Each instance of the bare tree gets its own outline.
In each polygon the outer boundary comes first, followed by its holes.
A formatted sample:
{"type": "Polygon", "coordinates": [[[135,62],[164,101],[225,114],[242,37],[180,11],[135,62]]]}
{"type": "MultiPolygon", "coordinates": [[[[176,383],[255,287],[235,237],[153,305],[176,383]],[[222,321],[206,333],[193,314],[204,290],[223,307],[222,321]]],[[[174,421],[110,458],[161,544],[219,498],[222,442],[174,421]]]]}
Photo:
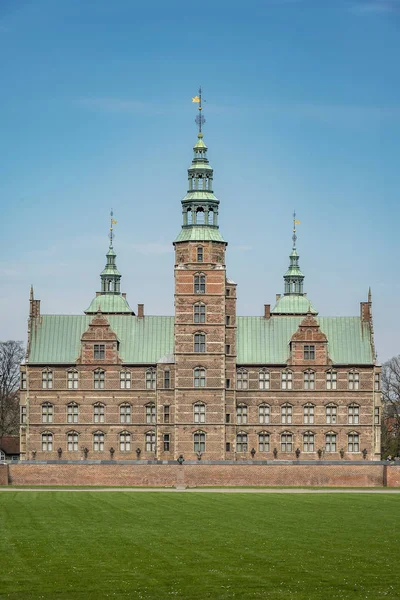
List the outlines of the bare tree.
{"type": "Polygon", "coordinates": [[[19,397],[20,365],[24,357],[24,350],[21,341],[11,341],[0,342],[0,438],[6,435],[14,435],[18,433],[19,421],[19,397]]]}
{"type": "Polygon", "coordinates": [[[392,358],[382,365],[382,391],[384,407],[384,419],[382,427],[382,453],[385,458],[389,455],[396,456],[400,456],[400,355],[392,358]]]}

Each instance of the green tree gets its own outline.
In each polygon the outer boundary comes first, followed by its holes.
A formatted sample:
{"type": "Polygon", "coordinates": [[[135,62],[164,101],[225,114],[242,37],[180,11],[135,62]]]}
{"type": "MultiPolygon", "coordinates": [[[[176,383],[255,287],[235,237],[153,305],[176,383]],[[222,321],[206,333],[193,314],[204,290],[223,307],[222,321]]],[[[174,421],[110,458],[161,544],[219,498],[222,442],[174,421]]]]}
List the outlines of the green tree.
{"type": "Polygon", "coordinates": [[[400,456],[400,355],[392,358],[382,365],[382,380],[383,410],[382,439],[382,457],[385,458],[389,455],[393,456],[400,456]]]}
{"type": "Polygon", "coordinates": [[[24,357],[24,350],[22,342],[9,340],[5,342],[0,342],[0,438],[7,435],[14,435],[18,434],[19,424],[19,395],[20,365],[24,357]]]}

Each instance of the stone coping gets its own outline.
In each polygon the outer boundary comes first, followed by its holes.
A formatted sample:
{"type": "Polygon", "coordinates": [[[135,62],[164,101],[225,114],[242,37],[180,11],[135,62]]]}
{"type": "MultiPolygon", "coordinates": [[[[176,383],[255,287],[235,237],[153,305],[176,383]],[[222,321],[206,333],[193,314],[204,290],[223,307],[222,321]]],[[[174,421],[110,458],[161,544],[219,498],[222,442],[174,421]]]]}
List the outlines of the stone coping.
{"type": "MultiPolygon", "coordinates": [[[[310,466],[316,465],[320,466],[323,465],[327,466],[332,465],[346,465],[371,466],[375,465],[400,466],[400,462],[357,460],[348,461],[344,460],[282,460],[276,459],[274,460],[240,460],[236,461],[230,460],[223,461],[199,460],[185,460],[182,466],[187,465],[228,465],[232,466],[253,465],[286,466],[284,465],[299,466],[305,465],[310,466]]],[[[179,464],[177,460],[96,460],[90,459],[72,460],[54,459],[52,460],[32,460],[6,461],[0,462],[0,464],[25,465],[51,465],[55,464],[94,465],[104,464],[109,465],[175,465],[179,464]]]]}

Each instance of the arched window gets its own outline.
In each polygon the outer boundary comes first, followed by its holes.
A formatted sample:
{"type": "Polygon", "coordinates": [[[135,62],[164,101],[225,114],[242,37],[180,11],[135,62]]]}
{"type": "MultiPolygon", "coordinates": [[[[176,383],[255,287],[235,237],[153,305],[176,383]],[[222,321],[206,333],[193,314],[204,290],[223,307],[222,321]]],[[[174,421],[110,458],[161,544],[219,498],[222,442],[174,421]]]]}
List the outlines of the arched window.
{"type": "MultiPolygon", "coordinates": [[[[192,224],[192,210],[193,209],[189,208],[187,210],[187,224],[192,224]]],[[[191,181],[193,182],[193,180],[191,181]]],[[[193,187],[193,183],[192,184],[193,187]]]]}
{"type": "Polygon", "coordinates": [[[237,424],[247,424],[248,412],[248,406],[245,404],[239,404],[236,409],[237,417],[237,424]]]}
{"type": "Polygon", "coordinates": [[[269,452],[270,450],[270,437],[269,433],[265,432],[260,432],[258,435],[258,448],[259,452],[269,452]]]}
{"type": "Polygon", "coordinates": [[[148,452],[155,453],[156,447],[156,438],[155,433],[154,431],[150,431],[145,433],[145,444],[146,452],[148,452]]]}
{"type": "Polygon", "coordinates": [[[71,369],[67,371],[67,388],[70,389],[78,389],[78,371],[74,369],[71,369]]]}
{"type": "Polygon", "coordinates": [[[331,403],[326,406],[326,423],[329,424],[336,424],[337,422],[337,406],[331,403]]]}
{"type": "Polygon", "coordinates": [[[195,274],[194,277],[194,293],[197,294],[201,293],[205,293],[206,289],[206,278],[204,274],[195,274]]]}
{"type": "Polygon", "coordinates": [[[358,433],[356,432],[350,432],[348,435],[348,452],[359,452],[360,444],[360,437],[358,433]]]}
{"type": "Polygon", "coordinates": [[[193,372],[194,374],[194,387],[205,387],[206,383],[206,372],[205,368],[201,367],[196,367],[193,372]]]}
{"type": "MultiPolygon", "coordinates": [[[[199,224],[204,224],[205,220],[205,215],[204,210],[202,207],[198,207],[196,211],[196,223],[199,224]]],[[[201,183],[199,187],[202,188],[202,184],[201,183]]]]}
{"type": "Polygon", "coordinates": [[[124,403],[120,405],[120,423],[131,423],[131,405],[128,403],[124,403]]]}
{"type": "Polygon", "coordinates": [[[330,370],[326,372],[326,389],[329,390],[336,390],[337,388],[337,372],[332,370],[330,370]]]}
{"type": "MultiPolygon", "coordinates": [[[[209,209],[208,218],[208,224],[210,225],[214,225],[214,213],[213,209],[209,209]]],[[[211,180],[209,180],[209,188],[211,185],[211,180]]]]}
{"type": "Polygon", "coordinates": [[[146,382],[145,380],[146,385],[146,389],[155,389],[156,387],[156,371],[154,368],[150,368],[146,370],[146,382]]]}
{"type": "Polygon", "coordinates": [[[304,389],[307,390],[311,390],[315,389],[315,374],[314,372],[310,370],[306,370],[303,375],[304,375],[304,389]]]}
{"type": "Polygon", "coordinates": [[[204,403],[200,402],[196,402],[194,405],[194,422],[197,423],[205,423],[206,417],[206,406],[204,403]]]}
{"type": "Polygon", "coordinates": [[[206,305],[202,303],[197,303],[195,304],[194,305],[194,323],[205,323],[206,319],[206,305]]]}
{"type": "Polygon", "coordinates": [[[236,438],[236,451],[240,453],[243,452],[247,452],[248,448],[248,437],[246,432],[238,432],[236,438]]]}
{"type": "Polygon", "coordinates": [[[286,403],[281,406],[281,420],[282,424],[291,424],[292,422],[292,407],[290,404],[286,403]]]}
{"type": "Polygon", "coordinates": [[[267,424],[270,423],[270,406],[264,403],[259,405],[258,411],[259,417],[259,423],[263,424],[267,424]]]}
{"type": "Polygon", "coordinates": [[[52,403],[47,402],[42,404],[42,423],[52,423],[53,421],[53,412],[54,408],[52,403]]]}
{"type": "Polygon", "coordinates": [[[337,435],[333,432],[328,432],[325,436],[325,451],[328,452],[336,452],[336,445],[337,435]]]}
{"type": "Polygon", "coordinates": [[[104,446],[105,436],[104,432],[100,431],[98,431],[93,434],[93,451],[96,452],[103,452],[104,450],[104,446]]]}
{"type": "Polygon", "coordinates": [[[156,408],[154,403],[150,403],[145,406],[146,412],[146,423],[148,424],[152,424],[156,423],[156,408]]]}
{"type": "Polygon", "coordinates": [[[131,387],[131,372],[126,370],[122,370],[120,373],[120,388],[123,389],[130,389],[131,387]]]}
{"type": "Polygon", "coordinates": [[[104,389],[105,385],[105,371],[100,369],[96,369],[94,372],[94,389],[104,389]]]}
{"type": "Polygon", "coordinates": [[[67,432],[67,450],[70,452],[74,452],[78,451],[78,442],[79,436],[77,432],[75,431],[69,431],[71,432],[67,432]]]}
{"type": "Polygon", "coordinates": [[[281,435],[281,451],[284,452],[292,452],[293,448],[293,437],[292,433],[288,432],[283,432],[281,435]]]}
{"type": "Polygon", "coordinates": [[[359,373],[353,370],[348,373],[348,389],[351,390],[358,390],[359,388],[359,373]]]}
{"type": "Polygon", "coordinates": [[[348,424],[352,424],[355,425],[359,424],[360,409],[359,405],[353,403],[348,406],[348,424]]]}
{"type": "Polygon", "coordinates": [[[204,333],[200,332],[196,332],[194,335],[194,352],[199,353],[207,352],[206,351],[206,336],[204,333]]]}
{"type": "Polygon", "coordinates": [[[196,453],[201,452],[201,453],[205,452],[206,446],[206,433],[202,431],[198,431],[193,434],[194,448],[194,452],[196,453]]]}
{"type": "Polygon", "coordinates": [[[308,403],[304,405],[303,410],[303,420],[304,424],[313,424],[314,422],[314,415],[315,407],[312,403],[308,403]]]}
{"type": "Polygon", "coordinates": [[[53,434],[50,432],[46,431],[41,434],[41,438],[42,450],[44,452],[52,451],[53,447],[53,434]]]}
{"type": "Polygon", "coordinates": [[[119,443],[120,451],[123,452],[129,452],[131,449],[131,435],[128,431],[124,431],[119,434],[119,443]]]}
{"type": "Polygon", "coordinates": [[[42,371],[42,389],[52,389],[53,387],[53,371],[47,368],[42,371]]]}
{"type": "Polygon", "coordinates": [[[308,431],[303,434],[303,451],[306,452],[314,452],[315,442],[314,443],[315,438],[314,433],[310,431],[308,431]]]}
{"type": "Polygon", "coordinates": [[[73,402],[72,402],[67,405],[67,422],[70,423],[78,423],[79,415],[79,407],[77,403],[73,402]]]}
{"type": "Polygon", "coordinates": [[[270,389],[270,372],[264,369],[259,370],[259,389],[266,390],[270,389]]]}
{"type": "Polygon", "coordinates": [[[285,370],[281,372],[281,389],[284,390],[291,390],[292,388],[292,372],[289,370],[285,370]]]}
{"type": "Polygon", "coordinates": [[[242,368],[237,370],[237,389],[239,390],[248,389],[248,371],[242,368]]]}
{"type": "Polygon", "coordinates": [[[94,423],[104,423],[105,421],[105,405],[101,403],[95,403],[93,407],[93,419],[94,423]]]}

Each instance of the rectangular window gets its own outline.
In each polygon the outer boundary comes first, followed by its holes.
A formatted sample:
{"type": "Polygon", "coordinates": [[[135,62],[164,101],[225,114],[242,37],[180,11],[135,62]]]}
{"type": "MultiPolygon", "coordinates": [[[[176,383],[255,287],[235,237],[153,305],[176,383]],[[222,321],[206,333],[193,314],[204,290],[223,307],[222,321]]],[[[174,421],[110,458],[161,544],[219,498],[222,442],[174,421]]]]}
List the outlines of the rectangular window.
{"type": "Polygon", "coordinates": [[[348,452],[359,452],[359,435],[357,434],[349,434],[348,437],[348,452]]]}
{"type": "Polygon", "coordinates": [[[248,372],[245,370],[238,370],[237,373],[237,389],[239,390],[244,389],[248,389],[248,372]]]}
{"type": "Polygon", "coordinates": [[[43,433],[41,437],[42,441],[42,451],[52,451],[53,441],[53,435],[50,433],[43,433]]]}
{"type": "Polygon", "coordinates": [[[326,374],[326,386],[327,390],[336,390],[337,388],[337,373],[333,371],[328,371],[326,374]]]}
{"type": "Polygon", "coordinates": [[[26,372],[21,372],[20,375],[20,389],[22,390],[26,390],[27,388],[27,376],[26,372]]]}
{"type": "Polygon", "coordinates": [[[292,389],[292,372],[290,371],[283,371],[281,374],[281,386],[282,390],[288,390],[292,389]]]}
{"type": "Polygon", "coordinates": [[[77,404],[76,403],[72,403],[67,406],[67,422],[70,423],[77,423],[78,421],[79,412],[79,408],[77,404]]]}
{"type": "Polygon", "coordinates": [[[197,247],[197,262],[203,262],[203,247],[197,247]]]}
{"type": "Polygon", "coordinates": [[[42,388],[45,389],[52,389],[53,387],[53,375],[52,371],[48,370],[42,372],[42,388]]]}
{"type": "Polygon", "coordinates": [[[198,368],[194,369],[194,387],[205,387],[206,381],[205,373],[205,369],[201,368],[198,368]]]}
{"type": "Polygon", "coordinates": [[[348,375],[348,389],[351,390],[358,390],[359,388],[359,374],[358,372],[350,371],[348,375]]]}
{"type": "Polygon", "coordinates": [[[70,389],[78,389],[78,372],[76,371],[68,371],[67,376],[67,388],[70,389]]]}
{"type": "Polygon", "coordinates": [[[53,421],[53,405],[49,403],[46,403],[42,405],[42,423],[52,423],[53,421]]]}
{"type": "Polygon", "coordinates": [[[163,437],[163,446],[164,452],[169,452],[170,450],[170,434],[164,434],[163,437]]]}
{"type": "Polygon", "coordinates": [[[292,452],[293,444],[293,439],[292,434],[282,434],[281,437],[281,451],[284,452],[292,452]]]}
{"type": "Polygon", "coordinates": [[[259,452],[269,452],[270,448],[270,438],[269,434],[265,434],[261,433],[263,434],[259,434],[258,438],[259,442],[259,452]]]}
{"type": "Polygon", "coordinates": [[[230,289],[228,288],[226,288],[226,296],[230,296],[230,289]]]}
{"type": "Polygon", "coordinates": [[[123,389],[130,389],[131,387],[131,373],[128,371],[121,371],[120,374],[120,388],[123,389]]]}
{"type": "Polygon", "coordinates": [[[315,373],[311,371],[308,371],[304,372],[304,389],[307,390],[311,390],[315,389],[315,373]]]}
{"type": "Polygon", "coordinates": [[[155,404],[149,404],[147,405],[146,406],[146,423],[155,423],[156,421],[156,409],[155,404]]]}
{"type": "Polygon", "coordinates": [[[303,439],[303,451],[306,452],[314,452],[314,434],[310,432],[308,432],[304,434],[303,439]]]}
{"type": "Polygon", "coordinates": [[[197,304],[195,305],[194,306],[194,323],[205,323],[206,321],[206,306],[203,304],[197,304]]]}
{"type": "Polygon", "coordinates": [[[131,405],[127,404],[124,404],[120,405],[120,423],[131,423],[131,405]]]}
{"type": "Polygon", "coordinates": [[[229,355],[231,352],[231,348],[230,344],[227,344],[225,347],[225,354],[229,355]]]}
{"type": "Polygon", "coordinates": [[[265,404],[261,404],[259,407],[259,423],[262,424],[269,424],[270,422],[270,406],[265,404]]]}
{"type": "Polygon", "coordinates": [[[197,423],[205,423],[205,412],[206,408],[204,404],[200,403],[198,403],[194,405],[194,422],[197,423]]]}
{"type": "Polygon", "coordinates": [[[231,317],[227,315],[225,318],[225,320],[226,326],[230,326],[231,321],[231,317]]]}
{"type": "Polygon", "coordinates": [[[206,439],[205,433],[195,433],[194,436],[194,452],[197,453],[201,452],[201,453],[205,452],[205,437],[206,439]]]}
{"type": "Polygon", "coordinates": [[[330,405],[326,407],[326,423],[329,424],[336,424],[337,420],[337,407],[332,405],[330,405]]]}
{"type": "Polygon", "coordinates": [[[326,452],[336,452],[336,434],[326,434],[326,441],[325,448],[326,452]]]}
{"type": "Polygon", "coordinates": [[[359,406],[357,405],[350,405],[348,408],[348,423],[351,424],[359,424],[359,406]]]}
{"type": "Polygon", "coordinates": [[[230,416],[231,416],[228,412],[225,416],[225,423],[228,423],[226,424],[230,423],[230,416]]]}
{"type": "Polygon", "coordinates": [[[375,407],[374,410],[374,423],[379,425],[380,423],[380,409],[379,407],[375,407]]]}
{"type": "Polygon", "coordinates": [[[313,345],[305,345],[304,348],[304,360],[314,360],[315,358],[315,346],[313,345]]]}
{"type": "Polygon", "coordinates": [[[237,434],[236,444],[236,448],[237,452],[247,452],[248,449],[247,434],[237,434]]]}
{"type": "Polygon", "coordinates": [[[105,414],[104,405],[100,404],[96,404],[98,405],[94,405],[94,423],[104,423],[105,419],[105,414]]]}
{"type": "Polygon", "coordinates": [[[304,408],[303,416],[303,420],[304,424],[313,424],[314,422],[314,405],[305,405],[304,408]]]}
{"type": "Polygon", "coordinates": [[[155,389],[156,387],[156,373],[154,369],[148,369],[146,372],[146,389],[155,389]]]}
{"type": "Polygon", "coordinates": [[[146,446],[146,452],[156,453],[155,452],[155,433],[153,432],[148,432],[145,437],[146,443],[145,448],[146,446]]]}
{"type": "Polygon", "coordinates": [[[67,434],[67,445],[68,451],[78,451],[78,434],[74,432],[72,432],[67,434]]]}
{"type": "Polygon", "coordinates": [[[105,345],[103,344],[95,344],[94,347],[94,359],[96,360],[100,360],[105,359],[105,345]]]}
{"type": "Polygon", "coordinates": [[[163,417],[164,423],[170,423],[170,407],[169,405],[165,405],[163,408],[163,417]]]}
{"type": "Polygon", "coordinates": [[[259,389],[265,390],[270,389],[270,373],[267,371],[263,370],[259,372],[259,389]]]}
{"type": "Polygon", "coordinates": [[[104,433],[100,432],[99,433],[95,433],[93,437],[93,449],[95,452],[99,452],[104,451],[104,437],[105,439],[104,433]]]}
{"type": "Polygon", "coordinates": [[[105,385],[105,372],[103,371],[95,371],[94,374],[94,388],[97,389],[104,389],[105,385]]]}
{"type": "Polygon", "coordinates": [[[123,452],[130,452],[131,448],[131,434],[128,432],[122,432],[119,437],[120,443],[120,451],[123,452]]]}
{"type": "Polygon", "coordinates": [[[226,380],[226,389],[229,389],[230,387],[230,380],[228,377],[226,380]]]}
{"type": "Polygon", "coordinates": [[[281,420],[282,424],[291,424],[292,422],[292,406],[290,405],[283,405],[281,408],[281,420]]]}
{"type": "Polygon", "coordinates": [[[231,446],[230,442],[226,442],[226,452],[230,452],[231,450],[231,446]]]}
{"type": "Polygon", "coordinates": [[[199,333],[200,334],[195,334],[194,339],[194,352],[198,352],[197,353],[206,351],[206,338],[205,334],[199,333]]]}
{"type": "Polygon", "coordinates": [[[168,369],[164,371],[164,387],[165,389],[169,389],[170,387],[170,370],[168,369]]]}
{"type": "Polygon", "coordinates": [[[194,293],[205,293],[206,289],[206,283],[205,276],[203,275],[196,275],[194,278],[194,293]]]}
{"type": "Polygon", "coordinates": [[[247,405],[238,405],[237,408],[237,424],[246,424],[247,422],[247,413],[248,409],[247,405]]]}
{"type": "Polygon", "coordinates": [[[21,425],[23,425],[27,423],[27,407],[25,406],[21,406],[20,409],[20,421],[21,425]]]}
{"type": "MultiPolygon", "coordinates": [[[[380,389],[380,374],[378,373],[376,373],[374,377],[374,387],[375,391],[379,391],[380,389]]],[[[24,387],[23,389],[25,389],[24,387]]]]}

